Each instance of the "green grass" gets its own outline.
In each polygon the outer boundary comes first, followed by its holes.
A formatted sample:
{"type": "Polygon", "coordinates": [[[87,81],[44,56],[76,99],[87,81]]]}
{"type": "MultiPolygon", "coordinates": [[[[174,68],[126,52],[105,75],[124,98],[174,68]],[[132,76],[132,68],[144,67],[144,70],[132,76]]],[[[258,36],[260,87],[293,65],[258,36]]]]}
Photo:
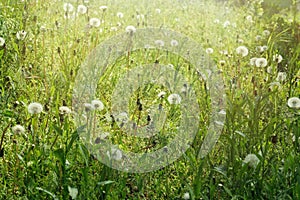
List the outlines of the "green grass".
{"type": "MultiPolygon", "coordinates": [[[[184,193],[189,193],[191,199],[300,199],[300,126],[299,109],[288,106],[288,99],[292,97],[300,97],[299,81],[300,77],[300,16],[295,2],[291,2],[290,6],[261,4],[258,0],[247,4],[240,1],[230,1],[226,3],[216,3],[212,0],[204,1],[112,1],[70,1],[76,10],[78,5],[83,4],[88,6],[88,13],[65,19],[64,2],[60,0],[28,1],[0,0],[0,37],[6,40],[0,48],[0,180],[1,184],[0,199],[73,199],[157,199],[183,199],[184,193]],[[158,134],[149,138],[141,138],[128,134],[111,119],[113,92],[118,85],[118,81],[140,66],[155,64],[172,66],[175,71],[185,77],[195,91],[199,108],[198,118],[199,124],[195,139],[191,141],[189,149],[177,160],[161,169],[147,173],[127,173],[110,168],[95,158],[82,138],[88,131],[109,132],[108,141],[125,151],[149,153],[163,148],[176,136],[176,132],[184,119],[180,105],[171,105],[166,98],[174,91],[169,91],[167,86],[153,83],[140,87],[133,92],[129,100],[128,118],[141,126],[147,125],[151,106],[161,105],[165,110],[167,119],[158,134]],[[176,31],[198,42],[203,48],[203,53],[208,48],[215,50],[209,56],[216,64],[224,81],[226,97],[226,118],[221,136],[211,152],[203,158],[198,157],[199,151],[207,132],[212,107],[206,82],[199,74],[191,62],[174,53],[163,51],[158,48],[147,50],[142,49],[124,54],[111,64],[99,79],[94,99],[103,101],[104,109],[87,113],[81,126],[77,124],[74,105],[73,90],[81,68],[86,59],[98,45],[118,34],[122,34],[129,25],[139,28],[159,27],[176,31]],[[32,102],[42,103],[43,111],[39,114],[29,114],[27,107],[32,102]],[[250,59],[254,57],[266,58],[268,62],[266,67],[250,66],[250,59]],[[259,161],[257,165],[246,164],[243,159],[250,154],[255,154],[259,161]],[[250,53],[244,57],[237,54],[235,49],[240,46],[246,46],[250,53]],[[97,16],[101,21],[101,25],[97,28],[89,26],[89,19],[97,16]],[[69,114],[63,114],[58,110],[62,106],[67,106],[73,111],[69,114]],[[28,33],[23,40],[17,39],[16,34],[23,29],[28,33]],[[24,127],[25,132],[18,134],[12,130],[18,124],[24,127]],[[279,63],[272,58],[279,53],[284,59],[279,63]],[[282,82],[278,78],[278,72],[283,72],[287,75],[282,82]],[[256,47],[266,45],[268,49],[259,53],[256,47]],[[98,8],[103,5],[109,7],[104,12],[98,8]],[[116,12],[123,12],[124,18],[118,18],[116,12]],[[162,91],[166,92],[163,98],[156,96],[162,91]],[[227,20],[231,24],[227,27],[223,27],[227,20]],[[264,35],[264,30],[268,30],[271,35],[264,35]],[[250,22],[247,16],[252,16],[253,22],[250,22]],[[137,103],[138,99],[142,102],[142,107],[137,103]],[[229,53],[221,54],[225,50],[229,53]]],[[[107,143],[101,140],[100,146],[107,143]]],[[[97,135],[91,141],[97,141],[97,135]]]]}

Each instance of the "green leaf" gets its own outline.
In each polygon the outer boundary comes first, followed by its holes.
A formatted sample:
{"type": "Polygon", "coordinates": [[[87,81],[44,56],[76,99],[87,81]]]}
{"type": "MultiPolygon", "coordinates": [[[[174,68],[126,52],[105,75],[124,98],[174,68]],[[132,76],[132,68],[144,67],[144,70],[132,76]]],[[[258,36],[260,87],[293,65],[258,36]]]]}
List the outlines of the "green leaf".
{"type": "Polygon", "coordinates": [[[111,181],[110,180],[106,181],[98,182],[97,185],[101,185],[101,186],[114,183],[116,181],[111,181]]]}
{"type": "Polygon", "coordinates": [[[60,200],[56,197],[57,196],[52,193],[42,188],[38,187],[36,187],[36,189],[44,192],[48,194],[55,200],[60,200]]]}

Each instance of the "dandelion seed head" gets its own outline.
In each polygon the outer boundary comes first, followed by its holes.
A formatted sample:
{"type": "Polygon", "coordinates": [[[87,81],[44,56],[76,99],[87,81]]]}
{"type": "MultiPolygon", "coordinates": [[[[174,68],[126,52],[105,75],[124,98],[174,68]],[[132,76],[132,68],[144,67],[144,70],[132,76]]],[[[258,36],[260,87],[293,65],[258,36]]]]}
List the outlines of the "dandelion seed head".
{"type": "Polygon", "coordinates": [[[250,65],[252,66],[257,65],[255,64],[257,59],[258,58],[254,57],[250,59],[250,65]]]}
{"type": "Polygon", "coordinates": [[[207,48],[206,51],[207,54],[211,54],[215,51],[211,48],[207,48]]]}
{"type": "Polygon", "coordinates": [[[290,108],[292,108],[299,109],[300,107],[300,99],[297,97],[292,97],[288,99],[287,103],[290,108]]]}
{"type": "Polygon", "coordinates": [[[95,110],[95,107],[90,103],[85,103],[83,104],[86,112],[89,112],[95,110]]]}
{"type": "Polygon", "coordinates": [[[3,47],[5,43],[5,39],[1,37],[0,38],[0,47],[3,47]]]}
{"type": "Polygon", "coordinates": [[[91,103],[96,110],[103,110],[104,108],[104,103],[103,105],[102,101],[98,100],[92,100],[92,102],[91,103]]]}
{"type": "Polygon", "coordinates": [[[170,94],[167,99],[170,104],[180,104],[181,102],[181,98],[179,94],[177,94],[173,93],[175,94],[170,94]]]}
{"type": "Polygon", "coordinates": [[[85,14],[87,11],[87,7],[84,5],[78,5],[77,12],[80,14],[85,14]]]}
{"type": "Polygon", "coordinates": [[[104,5],[99,7],[101,11],[102,9],[103,12],[107,10],[108,8],[108,7],[104,5]]]}
{"type": "Polygon", "coordinates": [[[171,46],[178,46],[178,41],[173,39],[172,41],[171,39],[171,46]]]}
{"type": "Polygon", "coordinates": [[[281,82],[285,81],[287,77],[287,76],[286,72],[278,72],[278,74],[276,78],[276,81],[281,82]]]}
{"type": "Polygon", "coordinates": [[[70,3],[64,3],[63,8],[65,12],[73,12],[74,8],[74,6],[70,3]]]}
{"type": "Polygon", "coordinates": [[[121,12],[117,12],[117,17],[119,18],[123,18],[124,16],[125,15],[121,12]]]}
{"type": "Polygon", "coordinates": [[[185,194],[184,192],[183,199],[185,200],[189,200],[190,199],[190,195],[187,191],[185,194]]]}
{"type": "Polygon", "coordinates": [[[243,162],[246,164],[247,164],[251,167],[254,168],[258,165],[260,161],[258,157],[254,154],[248,154],[245,158],[243,162]]]}
{"type": "Polygon", "coordinates": [[[93,27],[99,27],[101,23],[100,20],[101,19],[95,18],[91,18],[89,21],[90,26],[93,27]]]}
{"type": "Polygon", "coordinates": [[[40,103],[34,102],[32,104],[31,102],[28,106],[28,112],[31,114],[38,114],[42,112],[43,111],[43,107],[40,103]]]}
{"type": "Polygon", "coordinates": [[[157,95],[159,98],[163,98],[166,94],[167,93],[163,91],[161,92],[157,95]]]}
{"type": "Polygon", "coordinates": [[[155,43],[156,45],[161,47],[164,46],[164,41],[162,40],[156,40],[155,43]]]}
{"type": "Polygon", "coordinates": [[[134,26],[130,25],[126,27],[125,30],[126,32],[131,34],[136,32],[136,28],[134,26]]]}
{"type": "Polygon", "coordinates": [[[278,62],[276,63],[281,63],[283,59],[283,57],[281,55],[277,54],[276,53],[273,57],[273,61],[278,62]]]}
{"type": "Polygon", "coordinates": [[[263,58],[257,58],[255,62],[255,65],[258,67],[266,67],[267,65],[267,59],[263,58]]]}
{"type": "Polygon", "coordinates": [[[59,109],[60,114],[70,114],[71,113],[71,109],[69,107],[65,106],[60,106],[59,109]]]}
{"type": "Polygon", "coordinates": [[[158,8],[155,10],[157,14],[160,14],[161,13],[161,9],[158,8]]]}
{"type": "Polygon", "coordinates": [[[19,125],[16,125],[12,127],[12,132],[15,134],[21,134],[25,132],[25,128],[23,126],[19,125]]]}
{"type": "Polygon", "coordinates": [[[237,46],[236,52],[237,54],[242,56],[243,57],[247,56],[248,54],[248,48],[244,46],[239,46],[238,48],[237,46]]]}
{"type": "Polygon", "coordinates": [[[16,35],[17,39],[20,40],[24,40],[27,34],[27,32],[23,30],[19,31],[18,31],[16,35]]]}
{"type": "Polygon", "coordinates": [[[270,31],[268,30],[264,30],[263,33],[264,36],[269,36],[270,35],[270,31]]]}

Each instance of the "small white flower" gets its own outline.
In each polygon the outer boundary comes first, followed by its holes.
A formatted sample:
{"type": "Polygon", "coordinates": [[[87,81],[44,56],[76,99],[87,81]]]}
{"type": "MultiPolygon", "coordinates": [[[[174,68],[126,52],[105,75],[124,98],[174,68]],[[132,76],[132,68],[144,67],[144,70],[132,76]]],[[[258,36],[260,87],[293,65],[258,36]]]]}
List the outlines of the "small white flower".
{"type": "Polygon", "coordinates": [[[87,11],[87,7],[84,5],[78,5],[77,12],[80,14],[85,14],[87,11]]]}
{"type": "Polygon", "coordinates": [[[171,39],[171,46],[178,46],[178,41],[173,39],[172,41],[171,39]]]}
{"type": "Polygon", "coordinates": [[[100,20],[101,19],[95,18],[91,18],[89,21],[90,26],[93,27],[99,27],[101,23],[100,20]]]}
{"type": "Polygon", "coordinates": [[[264,51],[268,50],[268,46],[264,45],[262,47],[263,51],[264,51]]]}
{"type": "Polygon", "coordinates": [[[228,55],[228,51],[226,50],[222,50],[221,49],[220,54],[224,55],[228,55]]]}
{"type": "Polygon", "coordinates": [[[164,46],[164,41],[160,40],[156,40],[155,43],[156,45],[161,47],[164,46]]]}
{"type": "Polygon", "coordinates": [[[258,58],[254,57],[250,59],[250,65],[252,66],[256,65],[256,61],[257,59],[258,58]]]}
{"type": "Polygon", "coordinates": [[[106,6],[101,6],[99,7],[101,11],[102,9],[103,12],[107,10],[108,7],[106,6]]]}
{"type": "Polygon", "coordinates": [[[70,3],[64,3],[63,7],[64,11],[68,12],[72,12],[74,9],[73,5],[70,3]]]}
{"type": "Polygon", "coordinates": [[[267,65],[267,60],[264,58],[257,58],[255,62],[256,66],[259,67],[266,67],[267,65]]]}
{"type": "Polygon", "coordinates": [[[126,27],[125,31],[128,33],[135,33],[136,32],[136,28],[134,26],[130,25],[126,27]]]}
{"type": "Polygon", "coordinates": [[[292,108],[299,109],[300,107],[300,99],[297,97],[292,97],[290,98],[289,98],[287,103],[290,108],[292,108]]]}
{"type": "Polygon", "coordinates": [[[95,108],[91,103],[84,103],[84,107],[86,112],[89,112],[96,109],[95,108]]]}
{"type": "Polygon", "coordinates": [[[257,52],[262,53],[264,50],[262,46],[257,46],[256,49],[257,52]]]}
{"type": "Polygon", "coordinates": [[[183,199],[185,200],[189,200],[190,199],[190,195],[187,191],[185,194],[184,192],[183,199]]]}
{"type": "Polygon", "coordinates": [[[27,34],[27,32],[23,30],[19,31],[18,31],[16,35],[17,39],[20,40],[24,40],[27,34]]]}
{"type": "Polygon", "coordinates": [[[166,94],[167,93],[163,91],[161,92],[157,95],[159,98],[163,98],[166,94]]]}
{"type": "Polygon", "coordinates": [[[75,188],[73,188],[69,186],[68,187],[69,195],[71,196],[72,200],[77,198],[78,193],[78,189],[74,187],[75,188]]]}
{"type": "Polygon", "coordinates": [[[239,43],[244,43],[244,40],[239,38],[237,41],[239,43]]]}
{"type": "Polygon", "coordinates": [[[278,72],[277,78],[275,79],[279,82],[282,82],[286,80],[287,75],[286,72],[278,72]]]}
{"type": "Polygon", "coordinates": [[[161,13],[161,9],[158,8],[155,10],[157,14],[160,14],[161,13]]]}
{"type": "Polygon", "coordinates": [[[180,95],[176,94],[170,94],[167,99],[170,104],[180,104],[181,103],[181,99],[180,95]]]}
{"type": "Polygon", "coordinates": [[[207,48],[206,51],[207,54],[211,54],[215,51],[211,48],[207,48]]]}
{"type": "Polygon", "coordinates": [[[224,66],[226,63],[226,61],[224,60],[220,60],[219,62],[221,66],[224,66]]]}
{"type": "Polygon", "coordinates": [[[124,16],[125,15],[121,12],[117,12],[117,17],[119,18],[123,18],[124,16]]]}
{"type": "Polygon", "coordinates": [[[70,114],[71,113],[71,109],[66,106],[63,106],[59,107],[59,110],[61,114],[70,114]]]}
{"type": "Polygon", "coordinates": [[[0,47],[3,47],[5,43],[5,42],[4,38],[0,37],[0,47]]]}
{"type": "Polygon", "coordinates": [[[93,105],[96,110],[103,110],[104,108],[104,103],[103,105],[102,101],[98,100],[92,100],[91,104],[93,105]]]}
{"type": "Polygon", "coordinates": [[[272,66],[269,66],[267,69],[267,73],[272,74],[273,74],[274,70],[272,66]]]}
{"type": "Polygon", "coordinates": [[[273,61],[277,62],[278,63],[282,62],[283,58],[281,55],[277,54],[273,56],[273,61]]]}
{"type": "Polygon", "coordinates": [[[43,107],[40,103],[34,102],[32,104],[31,102],[28,106],[28,112],[31,114],[38,114],[42,112],[43,111],[43,107]]]}
{"type": "Polygon", "coordinates": [[[239,46],[238,48],[237,46],[236,52],[237,54],[242,56],[243,57],[247,56],[248,55],[248,51],[247,47],[243,46],[239,46]]]}
{"type": "Polygon", "coordinates": [[[114,26],[110,28],[110,30],[115,32],[116,31],[118,30],[116,26],[115,28],[114,26]]]}
{"type": "Polygon", "coordinates": [[[269,36],[270,35],[270,31],[268,30],[264,30],[263,33],[264,36],[269,36]]]}
{"type": "Polygon", "coordinates": [[[13,133],[17,134],[21,134],[25,132],[25,128],[23,126],[19,125],[16,125],[13,127],[12,128],[13,133]]]}
{"type": "Polygon", "coordinates": [[[243,162],[246,164],[247,164],[251,167],[255,168],[259,163],[260,161],[258,157],[254,154],[248,154],[245,158],[243,162]]]}

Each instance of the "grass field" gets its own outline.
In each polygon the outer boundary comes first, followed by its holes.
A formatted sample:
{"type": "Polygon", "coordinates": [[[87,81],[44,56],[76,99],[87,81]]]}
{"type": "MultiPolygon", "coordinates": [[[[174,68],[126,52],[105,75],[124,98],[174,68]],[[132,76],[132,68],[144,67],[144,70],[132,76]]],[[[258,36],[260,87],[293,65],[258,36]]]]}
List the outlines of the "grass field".
{"type": "Polygon", "coordinates": [[[214,0],[126,0],[122,1],[112,0],[0,0],[0,199],[107,199],[111,200],[126,199],[272,199],[300,199],[300,2],[295,1],[239,0],[218,1],[214,0]],[[137,164],[132,160],[138,158],[141,162],[137,164]]]}

